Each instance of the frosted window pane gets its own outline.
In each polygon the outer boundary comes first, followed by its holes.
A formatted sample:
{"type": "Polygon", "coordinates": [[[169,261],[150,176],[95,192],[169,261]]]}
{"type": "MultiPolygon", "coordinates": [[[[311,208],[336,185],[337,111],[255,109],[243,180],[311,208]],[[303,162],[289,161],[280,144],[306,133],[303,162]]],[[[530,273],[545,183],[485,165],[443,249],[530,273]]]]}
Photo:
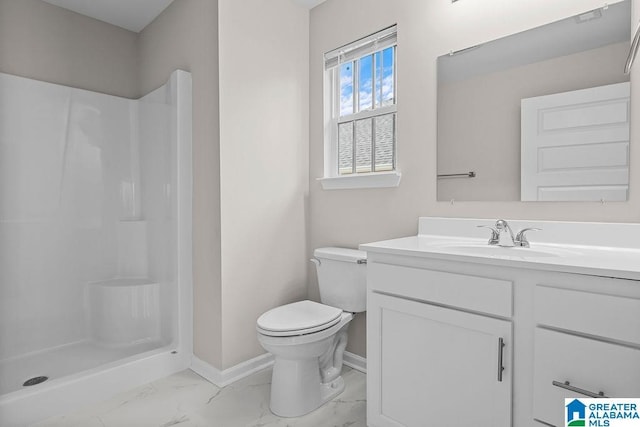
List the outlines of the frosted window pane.
{"type": "Polygon", "coordinates": [[[353,173],[353,122],[349,122],[338,125],[339,152],[339,173],[340,175],[353,173]]]}
{"type": "Polygon", "coordinates": [[[388,114],[386,115],[375,117],[375,171],[389,171],[394,169],[394,140],[395,114],[388,114]]]}
{"type": "Polygon", "coordinates": [[[356,172],[360,173],[363,172],[372,172],[372,131],[373,119],[369,118],[369,119],[360,120],[356,121],[356,172]]]}

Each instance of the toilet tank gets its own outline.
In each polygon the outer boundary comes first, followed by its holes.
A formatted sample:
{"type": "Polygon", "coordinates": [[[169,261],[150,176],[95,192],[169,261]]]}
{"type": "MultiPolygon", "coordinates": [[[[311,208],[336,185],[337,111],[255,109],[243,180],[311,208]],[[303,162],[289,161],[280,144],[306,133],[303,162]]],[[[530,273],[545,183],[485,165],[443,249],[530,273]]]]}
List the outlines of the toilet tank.
{"type": "Polygon", "coordinates": [[[330,247],[315,249],[314,255],[320,293],[320,298],[322,303],[350,312],[362,312],[366,310],[366,252],[353,249],[330,247]]]}

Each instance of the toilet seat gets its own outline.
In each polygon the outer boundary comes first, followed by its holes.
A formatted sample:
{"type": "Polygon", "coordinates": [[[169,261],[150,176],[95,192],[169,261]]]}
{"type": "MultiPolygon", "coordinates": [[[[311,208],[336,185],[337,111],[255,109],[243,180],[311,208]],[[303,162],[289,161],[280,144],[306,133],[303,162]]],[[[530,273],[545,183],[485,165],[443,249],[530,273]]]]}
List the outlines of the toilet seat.
{"type": "Polygon", "coordinates": [[[327,329],[341,321],[342,314],[342,310],[337,308],[311,301],[306,300],[281,306],[268,311],[258,318],[257,323],[257,328],[260,334],[277,337],[286,337],[309,334],[327,329]]]}

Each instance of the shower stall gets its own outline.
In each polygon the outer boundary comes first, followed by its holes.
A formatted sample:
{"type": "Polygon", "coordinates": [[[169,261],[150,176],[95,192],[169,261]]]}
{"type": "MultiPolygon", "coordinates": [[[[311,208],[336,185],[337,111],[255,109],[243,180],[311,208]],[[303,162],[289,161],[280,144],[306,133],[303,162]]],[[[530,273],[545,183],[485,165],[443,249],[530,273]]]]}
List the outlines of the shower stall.
{"type": "Polygon", "coordinates": [[[104,398],[116,392],[189,367],[192,349],[191,254],[191,78],[188,72],[176,71],[166,84],[137,101],[0,73],[0,425],[22,425],[70,410],[80,404],[104,398]]]}

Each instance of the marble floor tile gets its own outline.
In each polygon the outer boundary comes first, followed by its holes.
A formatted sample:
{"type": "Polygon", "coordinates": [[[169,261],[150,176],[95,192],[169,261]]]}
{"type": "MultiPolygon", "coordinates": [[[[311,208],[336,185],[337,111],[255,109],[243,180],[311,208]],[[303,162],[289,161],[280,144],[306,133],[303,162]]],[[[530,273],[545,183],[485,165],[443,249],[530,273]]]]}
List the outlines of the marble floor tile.
{"type": "Polygon", "coordinates": [[[166,427],[174,426],[187,427],[359,427],[365,427],[366,399],[365,375],[346,366],[343,371],[346,387],[343,393],[314,412],[298,418],[280,418],[272,414],[269,409],[271,369],[263,370],[223,388],[219,388],[189,370],[181,372],[166,378],[120,394],[105,402],[80,409],[74,413],[49,419],[34,425],[40,427],[166,427]]]}

